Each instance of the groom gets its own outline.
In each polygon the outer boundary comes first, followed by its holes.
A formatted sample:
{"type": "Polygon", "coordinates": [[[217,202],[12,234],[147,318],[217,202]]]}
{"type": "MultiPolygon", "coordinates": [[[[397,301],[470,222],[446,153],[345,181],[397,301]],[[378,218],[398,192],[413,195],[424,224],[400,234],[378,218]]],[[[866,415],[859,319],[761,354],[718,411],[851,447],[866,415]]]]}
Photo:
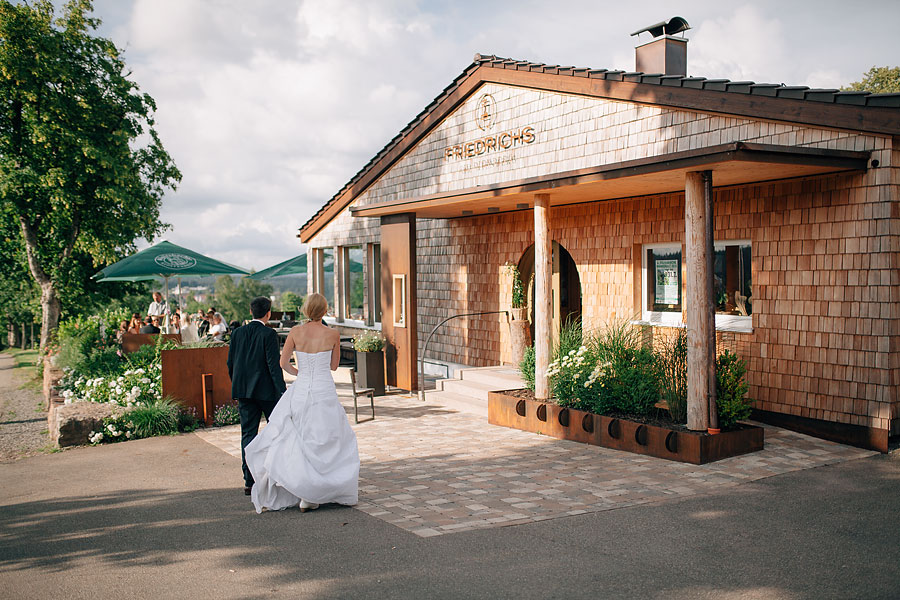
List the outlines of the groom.
{"type": "Polygon", "coordinates": [[[238,401],[241,427],[242,466],[245,484],[244,493],[250,495],[254,480],[246,463],[244,449],[257,436],[261,415],[265,414],[267,422],[276,404],[286,389],[279,361],[280,356],[278,334],[266,325],[271,315],[271,301],[265,297],[257,297],[251,301],[250,308],[253,319],[250,323],[234,330],[231,336],[227,364],[232,383],[232,397],[238,401]]]}

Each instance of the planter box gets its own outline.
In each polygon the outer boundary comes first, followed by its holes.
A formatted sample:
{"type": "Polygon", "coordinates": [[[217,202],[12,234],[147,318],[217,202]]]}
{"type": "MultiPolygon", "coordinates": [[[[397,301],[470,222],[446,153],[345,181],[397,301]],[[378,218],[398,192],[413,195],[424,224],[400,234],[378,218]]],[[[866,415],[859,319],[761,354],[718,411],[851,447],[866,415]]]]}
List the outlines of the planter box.
{"type": "Polygon", "coordinates": [[[183,348],[163,350],[161,354],[162,372],[162,395],[172,396],[187,408],[193,408],[199,420],[205,421],[210,426],[215,409],[231,402],[231,381],[227,368],[228,346],[217,346],[200,348],[183,348]]]}
{"type": "Polygon", "coordinates": [[[705,433],[680,430],[598,415],[569,408],[563,408],[553,403],[524,399],[501,392],[489,392],[488,411],[489,423],[578,442],[693,464],[703,464],[764,449],[764,429],[746,424],[740,429],[709,435],[705,433]]]}
{"type": "Polygon", "coordinates": [[[373,388],[375,396],[381,396],[385,395],[385,379],[384,356],[383,350],[372,352],[356,352],[357,388],[373,388]]]}

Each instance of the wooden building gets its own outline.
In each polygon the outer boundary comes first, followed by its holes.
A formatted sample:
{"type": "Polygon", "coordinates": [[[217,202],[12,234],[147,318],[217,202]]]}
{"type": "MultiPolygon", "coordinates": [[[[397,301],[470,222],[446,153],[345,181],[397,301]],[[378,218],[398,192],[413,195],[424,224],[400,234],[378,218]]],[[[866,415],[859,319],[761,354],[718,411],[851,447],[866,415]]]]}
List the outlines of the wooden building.
{"type": "MultiPolygon", "coordinates": [[[[473,63],[302,227],[299,238],[309,245],[310,291],[323,291],[334,306],[334,323],[350,331],[380,326],[388,340],[387,383],[415,390],[417,349],[438,322],[455,314],[509,309],[511,286],[503,266],[510,261],[534,279],[532,301],[538,365],[545,364],[554,332],[565,318],[580,318],[587,329],[618,319],[632,319],[660,337],[686,322],[692,343],[691,392],[694,409],[703,402],[713,320],[717,344],[734,350],[746,359],[757,418],[883,451],[900,430],[900,96],[685,77],[677,65],[660,64],[658,74],[565,67],[477,55],[473,63]],[[698,291],[712,278],[712,299],[698,291]],[[711,299],[716,315],[701,308],[711,299]],[[703,237],[707,221],[714,235],[703,237]]],[[[428,351],[428,360],[481,367],[509,362],[507,317],[494,314],[453,320],[436,332],[428,351]]],[[[647,46],[683,44],[683,39],[666,35],[638,49],[638,64],[647,46]]],[[[704,414],[695,414],[692,428],[705,428],[704,414]]],[[[538,396],[547,391],[539,369],[538,396]]]]}

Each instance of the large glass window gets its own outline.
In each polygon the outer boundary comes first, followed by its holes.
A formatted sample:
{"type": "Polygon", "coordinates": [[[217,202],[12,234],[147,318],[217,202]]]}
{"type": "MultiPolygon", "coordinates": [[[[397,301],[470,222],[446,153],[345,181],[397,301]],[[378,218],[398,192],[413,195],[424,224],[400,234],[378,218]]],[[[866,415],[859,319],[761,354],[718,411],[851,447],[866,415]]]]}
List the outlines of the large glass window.
{"type": "MultiPolygon", "coordinates": [[[[714,298],[716,305],[716,326],[723,329],[749,330],[752,310],[751,247],[750,241],[730,241],[714,243],[714,298]]],[[[651,322],[680,324],[684,307],[682,274],[683,266],[682,250],[680,245],[660,245],[644,246],[642,285],[643,320],[651,322]]]]}
{"type": "Polygon", "coordinates": [[[327,316],[334,316],[335,312],[335,291],[334,286],[335,280],[334,276],[335,264],[334,248],[322,248],[321,253],[322,289],[318,291],[326,298],[328,305],[327,316]]]}
{"type": "Polygon", "coordinates": [[[364,289],[365,279],[364,275],[365,261],[364,251],[361,246],[342,247],[344,254],[343,266],[344,270],[344,287],[346,294],[344,305],[344,318],[354,320],[362,320],[364,316],[364,289]]]}
{"type": "Polygon", "coordinates": [[[715,253],[714,274],[716,310],[717,314],[741,316],[748,316],[752,314],[751,265],[751,246],[749,241],[715,243],[715,253]]]}

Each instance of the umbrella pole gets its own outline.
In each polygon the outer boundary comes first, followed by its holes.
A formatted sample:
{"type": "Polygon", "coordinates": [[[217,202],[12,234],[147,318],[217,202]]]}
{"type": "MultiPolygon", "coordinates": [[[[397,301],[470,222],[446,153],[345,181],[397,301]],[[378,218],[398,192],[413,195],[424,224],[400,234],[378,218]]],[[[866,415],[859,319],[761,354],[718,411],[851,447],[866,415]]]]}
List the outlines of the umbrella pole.
{"type": "Polygon", "coordinates": [[[165,301],[166,311],[164,315],[164,331],[167,335],[169,332],[169,294],[168,275],[164,275],[165,287],[165,301]]]}

